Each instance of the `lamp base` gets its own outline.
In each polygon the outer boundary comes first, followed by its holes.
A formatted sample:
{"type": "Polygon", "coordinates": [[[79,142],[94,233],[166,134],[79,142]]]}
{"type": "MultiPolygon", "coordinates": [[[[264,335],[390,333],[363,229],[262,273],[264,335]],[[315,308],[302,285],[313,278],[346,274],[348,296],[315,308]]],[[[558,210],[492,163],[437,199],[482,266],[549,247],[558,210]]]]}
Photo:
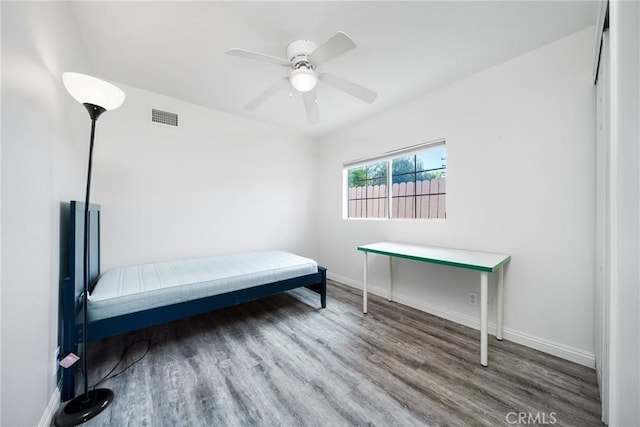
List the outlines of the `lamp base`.
{"type": "Polygon", "coordinates": [[[63,407],[58,410],[55,420],[55,426],[61,427],[74,426],[81,424],[93,418],[99,414],[112,402],[114,395],[110,389],[102,388],[90,391],[85,395],[84,393],[71,400],[63,407]]]}

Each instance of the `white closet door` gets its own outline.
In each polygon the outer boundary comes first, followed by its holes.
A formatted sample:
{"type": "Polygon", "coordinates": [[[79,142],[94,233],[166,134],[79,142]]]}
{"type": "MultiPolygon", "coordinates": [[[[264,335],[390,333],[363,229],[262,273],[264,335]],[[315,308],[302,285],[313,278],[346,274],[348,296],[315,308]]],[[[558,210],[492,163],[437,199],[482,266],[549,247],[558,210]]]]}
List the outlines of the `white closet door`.
{"type": "Polygon", "coordinates": [[[610,103],[609,44],[609,33],[604,31],[602,41],[596,87],[597,94],[596,127],[596,247],[595,279],[596,283],[595,306],[595,348],[596,366],[602,404],[602,420],[608,424],[609,372],[609,330],[610,303],[609,298],[610,282],[610,217],[609,213],[610,199],[610,103]]]}

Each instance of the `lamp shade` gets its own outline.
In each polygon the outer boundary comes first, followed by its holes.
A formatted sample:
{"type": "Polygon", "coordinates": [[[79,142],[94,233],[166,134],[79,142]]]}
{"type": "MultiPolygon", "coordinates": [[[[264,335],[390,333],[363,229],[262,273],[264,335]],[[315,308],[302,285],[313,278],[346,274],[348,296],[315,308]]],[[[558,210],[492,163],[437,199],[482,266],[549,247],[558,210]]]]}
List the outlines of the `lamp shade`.
{"type": "Polygon", "coordinates": [[[301,92],[307,92],[311,90],[316,86],[318,79],[316,74],[313,70],[303,66],[291,72],[290,81],[294,88],[301,92]]]}
{"type": "Polygon", "coordinates": [[[125,93],[120,89],[112,84],[94,77],[74,72],[65,72],[63,75],[63,82],[68,92],[81,104],[90,104],[99,106],[107,110],[112,110],[118,108],[125,101],[125,93]]]}

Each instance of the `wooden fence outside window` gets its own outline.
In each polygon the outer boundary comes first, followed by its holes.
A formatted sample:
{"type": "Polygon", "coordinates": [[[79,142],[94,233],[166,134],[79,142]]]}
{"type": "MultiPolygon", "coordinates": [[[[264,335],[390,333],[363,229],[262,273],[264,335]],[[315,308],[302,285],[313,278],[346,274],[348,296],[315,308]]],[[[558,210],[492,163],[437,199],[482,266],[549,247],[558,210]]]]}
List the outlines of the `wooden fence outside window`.
{"type": "MultiPolygon", "coordinates": [[[[429,219],[437,218],[444,219],[446,215],[446,178],[429,180],[398,183],[392,184],[392,218],[418,218],[429,219]]],[[[388,218],[388,212],[387,185],[368,185],[370,186],[350,187],[348,191],[348,218],[388,218]]]]}

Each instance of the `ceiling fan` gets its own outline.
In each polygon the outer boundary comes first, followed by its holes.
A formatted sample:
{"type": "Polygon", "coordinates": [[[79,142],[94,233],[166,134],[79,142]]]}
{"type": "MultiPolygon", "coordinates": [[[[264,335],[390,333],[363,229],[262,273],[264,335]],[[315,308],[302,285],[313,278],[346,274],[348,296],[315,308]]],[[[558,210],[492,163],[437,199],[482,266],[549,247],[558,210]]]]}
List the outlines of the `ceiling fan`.
{"type": "Polygon", "coordinates": [[[229,49],[226,53],[230,55],[272,63],[292,69],[288,75],[277,81],[243,108],[253,110],[282,88],[288,85],[302,93],[306,113],[309,124],[313,125],[320,122],[319,114],[316,96],[316,86],[319,81],[329,85],[368,103],[372,103],[377,98],[377,93],[365,87],[338,76],[331,74],[317,71],[318,67],[356,47],[355,43],[345,32],[338,32],[319,47],[310,40],[298,40],[289,44],[286,49],[286,59],[266,54],[238,48],[229,49]]]}

